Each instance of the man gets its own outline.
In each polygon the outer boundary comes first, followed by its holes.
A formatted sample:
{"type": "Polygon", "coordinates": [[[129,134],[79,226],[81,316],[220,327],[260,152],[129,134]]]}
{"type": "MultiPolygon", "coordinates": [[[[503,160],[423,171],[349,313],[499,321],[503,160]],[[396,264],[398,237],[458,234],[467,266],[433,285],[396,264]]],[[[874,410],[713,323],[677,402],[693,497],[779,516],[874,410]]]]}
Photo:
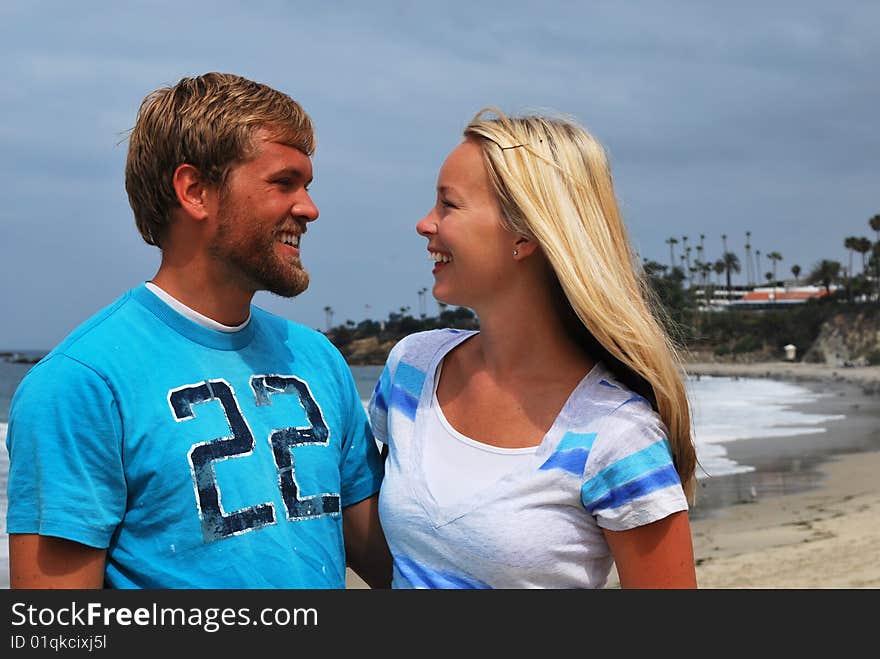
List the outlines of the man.
{"type": "Polygon", "coordinates": [[[312,179],[313,129],[309,116],[288,95],[232,74],[209,73],[154,92],[145,98],[130,136],[125,185],[143,240],[162,249],[161,265],[152,280],[129,291],[80,326],[29,372],[18,388],[11,407],[7,443],[10,455],[8,526],[10,537],[10,585],[18,588],[344,588],[347,563],[371,587],[389,586],[391,565],[377,515],[377,498],[383,467],[350,371],[338,352],[323,335],[250,305],[258,289],[291,298],[305,290],[310,279],[300,259],[303,236],[319,213],[307,190],[312,179]]]}

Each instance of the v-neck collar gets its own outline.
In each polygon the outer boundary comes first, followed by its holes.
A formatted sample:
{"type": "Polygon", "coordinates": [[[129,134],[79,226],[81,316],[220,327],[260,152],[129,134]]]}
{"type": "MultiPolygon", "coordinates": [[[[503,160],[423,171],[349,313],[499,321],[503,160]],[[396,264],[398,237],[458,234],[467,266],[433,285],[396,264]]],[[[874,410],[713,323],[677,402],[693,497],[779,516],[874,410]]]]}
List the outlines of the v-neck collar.
{"type": "Polygon", "coordinates": [[[608,374],[601,362],[596,362],[590,370],[573,389],[534,453],[517,467],[494,482],[478,490],[465,499],[444,505],[438,504],[428,488],[423,461],[423,443],[427,438],[415,430],[426,423],[424,415],[433,413],[432,404],[436,371],[444,358],[456,347],[479,332],[474,330],[463,332],[451,341],[440,346],[431,360],[425,376],[413,425],[413,451],[418,485],[414,488],[417,500],[435,529],[457,520],[482,505],[484,501],[497,498],[509,483],[518,479],[521,475],[538,469],[555,449],[568,427],[567,421],[575,416],[573,408],[576,400],[582,399],[583,391],[592,387],[608,374]]]}

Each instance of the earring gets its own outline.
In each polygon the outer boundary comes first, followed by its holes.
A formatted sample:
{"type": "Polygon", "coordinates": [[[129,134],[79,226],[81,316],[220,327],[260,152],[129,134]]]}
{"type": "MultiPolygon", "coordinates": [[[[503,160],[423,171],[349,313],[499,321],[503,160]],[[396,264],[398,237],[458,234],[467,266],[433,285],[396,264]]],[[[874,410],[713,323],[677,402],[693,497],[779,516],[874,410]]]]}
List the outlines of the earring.
{"type": "Polygon", "coordinates": [[[516,256],[518,255],[518,250],[516,249],[513,250],[513,255],[516,256]]]}

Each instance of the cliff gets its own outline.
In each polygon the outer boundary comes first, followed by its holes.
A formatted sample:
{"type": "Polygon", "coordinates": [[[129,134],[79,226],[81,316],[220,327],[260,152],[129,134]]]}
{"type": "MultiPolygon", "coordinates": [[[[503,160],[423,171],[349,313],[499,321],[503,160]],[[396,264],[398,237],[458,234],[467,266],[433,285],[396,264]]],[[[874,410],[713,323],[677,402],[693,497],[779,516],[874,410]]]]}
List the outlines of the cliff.
{"type": "Polygon", "coordinates": [[[378,336],[373,336],[354,340],[342,346],[338,346],[347,363],[354,366],[383,365],[390,351],[400,337],[396,337],[392,339],[380,340],[378,336]]]}
{"type": "Polygon", "coordinates": [[[803,356],[804,361],[810,363],[823,363],[834,366],[842,366],[880,364],[880,308],[861,310],[855,313],[840,312],[835,314],[823,323],[818,336],[803,356]]]}

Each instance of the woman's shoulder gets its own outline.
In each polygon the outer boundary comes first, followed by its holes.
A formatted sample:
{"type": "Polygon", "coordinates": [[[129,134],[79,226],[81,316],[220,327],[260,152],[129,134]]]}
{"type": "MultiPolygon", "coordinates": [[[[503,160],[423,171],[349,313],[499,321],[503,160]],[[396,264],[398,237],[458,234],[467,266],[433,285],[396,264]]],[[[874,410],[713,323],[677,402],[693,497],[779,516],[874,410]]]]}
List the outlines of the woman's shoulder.
{"type": "Polygon", "coordinates": [[[630,389],[618,380],[603,366],[593,371],[590,386],[582,392],[581,404],[572,423],[583,435],[591,438],[587,473],[594,475],[613,464],[622,462],[624,471],[645,469],[649,471],[654,468],[667,465],[672,459],[667,438],[667,430],[660,416],[653,408],[648,400],[630,389]]]}
{"type": "Polygon", "coordinates": [[[578,425],[593,425],[597,423],[619,422],[625,426],[647,426],[656,427],[662,424],[661,419],[648,400],[619,381],[603,363],[599,362],[594,367],[577,392],[578,402],[573,411],[577,417],[578,425]]]}
{"type": "Polygon", "coordinates": [[[424,368],[434,359],[438,352],[445,354],[452,347],[477,332],[472,330],[461,330],[450,328],[442,328],[413,333],[401,339],[392,350],[390,358],[396,361],[404,360],[412,365],[424,368]]]}

